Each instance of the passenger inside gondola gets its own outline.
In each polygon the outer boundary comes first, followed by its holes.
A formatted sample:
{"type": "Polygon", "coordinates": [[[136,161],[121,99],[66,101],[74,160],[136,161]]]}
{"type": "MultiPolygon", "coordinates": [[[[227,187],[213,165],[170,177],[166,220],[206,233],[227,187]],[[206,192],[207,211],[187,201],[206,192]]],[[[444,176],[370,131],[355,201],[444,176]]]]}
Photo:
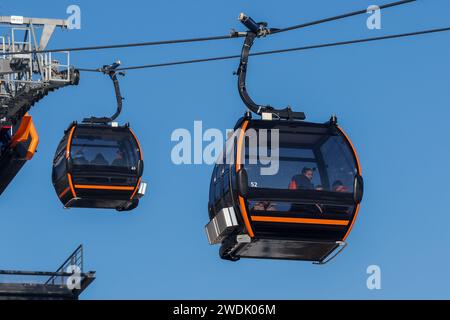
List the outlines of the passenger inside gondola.
{"type": "Polygon", "coordinates": [[[104,154],[98,153],[95,157],[91,162],[90,164],[92,165],[101,166],[108,166],[109,164],[108,162],[103,155],[104,154]]]}
{"type": "MultiPolygon", "coordinates": [[[[352,157],[344,142],[332,136],[323,145],[315,154],[312,149],[302,148],[281,147],[279,151],[279,171],[274,175],[264,175],[260,172],[263,165],[250,163],[251,157],[246,155],[246,162],[245,167],[248,178],[248,187],[256,192],[268,192],[272,189],[277,191],[284,190],[298,191],[289,195],[294,198],[289,200],[273,199],[261,200],[263,199],[248,200],[250,214],[289,213],[299,217],[307,217],[323,216],[332,218],[332,215],[341,214],[350,214],[354,207],[350,205],[333,205],[323,203],[318,199],[314,202],[314,195],[311,191],[315,191],[319,199],[322,192],[329,198],[329,192],[342,193],[352,193],[355,173],[352,157]],[[302,198],[300,191],[305,191],[306,199],[302,198]],[[298,200],[293,199],[298,197],[298,200]]],[[[248,149],[247,154],[252,153],[248,149]]]]}
{"type": "Polygon", "coordinates": [[[348,192],[348,188],[345,186],[341,180],[337,180],[337,181],[333,183],[332,190],[335,192],[340,192],[344,193],[348,192]]]}
{"type": "Polygon", "coordinates": [[[302,171],[301,175],[295,175],[292,179],[290,184],[289,187],[290,190],[298,190],[296,189],[305,190],[313,190],[314,188],[313,180],[314,174],[314,170],[311,168],[304,167],[302,171]]]}
{"type": "Polygon", "coordinates": [[[261,211],[276,211],[277,209],[276,204],[270,201],[258,201],[252,206],[252,210],[261,211]]]}

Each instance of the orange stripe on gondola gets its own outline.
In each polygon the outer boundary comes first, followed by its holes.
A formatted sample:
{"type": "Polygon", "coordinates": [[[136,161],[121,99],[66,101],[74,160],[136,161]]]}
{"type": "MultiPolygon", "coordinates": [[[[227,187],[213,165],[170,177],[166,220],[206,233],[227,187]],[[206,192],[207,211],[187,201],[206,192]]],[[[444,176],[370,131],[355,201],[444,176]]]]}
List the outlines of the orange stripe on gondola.
{"type": "Polygon", "coordinates": [[[66,195],[70,190],[70,187],[67,187],[59,196],[60,199],[66,195]]]}
{"type": "Polygon", "coordinates": [[[349,224],[349,220],[337,220],[317,219],[295,218],[272,217],[260,216],[252,216],[252,221],[259,222],[267,222],[282,223],[305,224],[328,225],[342,226],[346,226],[349,224]]]}
{"type": "Polygon", "coordinates": [[[70,131],[66,148],[66,158],[69,159],[70,155],[71,144],[72,142],[73,136],[76,126],[74,125],[70,131]]]}
{"type": "Polygon", "coordinates": [[[353,227],[357,217],[358,217],[359,212],[360,208],[360,204],[359,203],[356,207],[355,211],[355,215],[353,220],[348,230],[343,239],[343,241],[347,241],[346,240],[348,237],[353,227]]]}
{"type": "Polygon", "coordinates": [[[140,159],[141,160],[143,160],[143,155],[140,143],[136,136],[131,128],[129,128],[130,133],[132,134],[137,144],[139,149],[140,159]]]}
{"type": "MultiPolygon", "coordinates": [[[[362,171],[360,163],[359,157],[354,146],[352,142],[347,135],[343,130],[343,129],[338,126],[337,125],[338,130],[342,133],[348,142],[352,149],[356,160],[358,173],[361,177],[362,175],[362,171]]],[[[346,241],[351,231],[358,216],[360,207],[360,204],[358,204],[355,209],[355,214],[351,224],[348,230],[343,239],[343,241],[346,241]]]]}
{"type": "Polygon", "coordinates": [[[343,130],[343,129],[338,126],[337,125],[338,130],[343,134],[350,146],[351,147],[355,157],[357,166],[358,174],[362,176],[362,171],[359,158],[355,148],[352,142],[347,135],[343,130]]]}
{"type": "Polygon", "coordinates": [[[69,173],[68,172],[67,176],[70,189],[74,198],[78,197],[77,196],[73,185],[72,178],[71,174],[69,173]]]}
{"type": "Polygon", "coordinates": [[[135,187],[117,186],[110,186],[92,185],[75,185],[75,188],[78,189],[88,189],[105,190],[124,191],[132,191],[136,188],[135,187]]]}
{"type": "MultiPolygon", "coordinates": [[[[76,124],[75,126],[74,124],[70,131],[66,147],[66,159],[69,159],[70,157],[70,150],[74,132],[76,128],[76,124]]],[[[69,187],[71,191],[73,198],[77,198],[77,193],[76,195],[75,189],[73,185],[72,177],[70,173],[68,173],[67,176],[69,187]]]]}
{"type": "Polygon", "coordinates": [[[130,198],[131,201],[135,196],[139,189],[141,182],[142,178],[139,178],[139,179],[133,193],[130,198]]]}
{"type": "MultiPolygon", "coordinates": [[[[241,161],[243,145],[244,145],[245,132],[248,126],[249,122],[247,119],[242,126],[239,138],[237,147],[236,164],[236,172],[237,172],[241,169],[242,165],[241,161]]],[[[245,201],[243,197],[239,196],[239,205],[242,216],[247,230],[250,237],[252,238],[254,237],[254,233],[252,229],[247,211],[245,201]]]]}
{"type": "MultiPolygon", "coordinates": [[[[129,128],[130,132],[134,138],[136,142],[139,149],[140,160],[143,161],[143,154],[139,140],[138,141],[137,137],[134,132],[131,128],[129,128]]],[[[131,201],[135,196],[139,189],[142,179],[142,177],[140,177],[132,195],[130,198],[131,201]]]]}

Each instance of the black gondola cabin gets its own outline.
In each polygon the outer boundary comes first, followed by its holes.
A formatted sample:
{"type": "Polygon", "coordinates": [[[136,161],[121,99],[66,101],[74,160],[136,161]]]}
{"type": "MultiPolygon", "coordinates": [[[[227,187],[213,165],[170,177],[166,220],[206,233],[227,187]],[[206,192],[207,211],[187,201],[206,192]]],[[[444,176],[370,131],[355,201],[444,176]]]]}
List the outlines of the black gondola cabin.
{"type": "Polygon", "coordinates": [[[209,244],[221,244],[220,253],[221,258],[233,261],[243,258],[263,258],[301,260],[325,263],[337,255],[341,251],[357,217],[363,194],[363,182],[359,160],[351,141],[338,125],[335,117],[325,124],[305,122],[305,113],[295,112],[289,107],[281,109],[255,103],[246,90],[246,80],[250,51],[256,38],[263,37],[277,29],[268,29],[267,23],[259,23],[242,13],[238,18],[248,29],[242,49],[240,65],[237,72],[239,94],[249,111],[235,126],[235,133],[227,144],[222,161],[218,161],[211,179],[208,208],[210,221],[206,227],[209,244]],[[270,158],[277,161],[277,170],[262,171],[269,157],[266,150],[270,150],[270,158]],[[251,119],[252,113],[261,116],[260,120],[251,119]]]}
{"type": "MultiPolygon", "coordinates": [[[[236,129],[240,129],[234,139],[233,148],[228,148],[228,154],[233,151],[234,159],[233,163],[216,164],[211,181],[208,206],[210,221],[206,228],[210,244],[221,244],[220,254],[223,259],[234,260],[241,258],[262,258],[304,260],[322,263],[333,257],[332,252],[343,247],[357,216],[363,193],[363,183],[361,169],[357,154],[350,140],[334,119],[324,124],[319,124],[300,121],[274,120],[255,120],[245,118],[238,122],[236,129]],[[261,164],[250,161],[254,154],[249,147],[249,136],[256,137],[261,130],[279,130],[278,153],[279,168],[275,175],[261,175],[261,164]],[[257,134],[249,135],[250,130],[257,134]]],[[[269,141],[267,145],[273,145],[273,141],[269,141]]]]}
{"type": "Polygon", "coordinates": [[[115,209],[119,211],[127,211],[136,208],[139,202],[139,198],[145,193],[146,184],[141,182],[144,166],[142,152],[138,140],[129,126],[119,126],[115,124],[91,124],[85,123],[81,124],[73,123],[65,132],[64,136],[57,149],[53,164],[52,180],[58,197],[66,208],[92,208],[115,209]]]}

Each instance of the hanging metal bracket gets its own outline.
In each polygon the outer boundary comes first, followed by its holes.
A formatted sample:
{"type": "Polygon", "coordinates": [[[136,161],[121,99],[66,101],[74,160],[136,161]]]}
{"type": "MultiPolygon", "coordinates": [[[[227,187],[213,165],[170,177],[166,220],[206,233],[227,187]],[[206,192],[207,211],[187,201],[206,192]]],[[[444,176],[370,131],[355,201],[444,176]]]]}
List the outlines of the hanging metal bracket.
{"type": "Polygon", "coordinates": [[[248,30],[245,35],[245,39],[241,54],[241,58],[239,67],[236,73],[238,76],[238,88],[240,96],[244,103],[251,112],[260,115],[270,113],[276,118],[280,119],[295,120],[305,120],[305,114],[302,112],[293,112],[290,106],[283,109],[276,109],[269,105],[260,105],[254,102],[249,95],[246,88],[246,80],[249,56],[252,47],[256,38],[267,36],[277,29],[272,29],[268,28],[268,24],[264,22],[257,23],[252,18],[241,13],[239,17],[239,21],[246,26],[248,30]]]}
{"type": "Polygon", "coordinates": [[[124,98],[121,94],[120,87],[117,75],[125,76],[125,72],[118,72],[117,69],[121,64],[119,60],[110,65],[106,65],[98,69],[98,71],[104,74],[109,76],[113,82],[117,104],[117,108],[115,114],[110,117],[101,117],[103,118],[93,117],[87,118],[83,120],[83,123],[92,123],[105,124],[113,122],[120,114],[122,110],[123,102],[124,98]]]}

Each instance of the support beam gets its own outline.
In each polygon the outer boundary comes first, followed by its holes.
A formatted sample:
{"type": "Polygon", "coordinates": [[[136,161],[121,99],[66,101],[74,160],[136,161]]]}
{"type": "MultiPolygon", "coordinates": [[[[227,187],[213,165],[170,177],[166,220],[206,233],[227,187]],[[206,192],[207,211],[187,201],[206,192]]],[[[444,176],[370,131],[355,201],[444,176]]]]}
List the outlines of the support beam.
{"type": "Polygon", "coordinates": [[[45,50],[52,35],[56,28],[56,25],[50,25],[48,24],[44,26],[41,37],[39,48],[39,50],[45,50]]]}
{"type": "Polygon", "coordinates": [[[13,25],[25,25],[44,26],[49,25],[47,26],[52,26],[64,28],[67,28],[68,24],[67,20],[59,19],[32,18],[29,18],[21,16],[0,16],[0,24],[13,25]]]}

